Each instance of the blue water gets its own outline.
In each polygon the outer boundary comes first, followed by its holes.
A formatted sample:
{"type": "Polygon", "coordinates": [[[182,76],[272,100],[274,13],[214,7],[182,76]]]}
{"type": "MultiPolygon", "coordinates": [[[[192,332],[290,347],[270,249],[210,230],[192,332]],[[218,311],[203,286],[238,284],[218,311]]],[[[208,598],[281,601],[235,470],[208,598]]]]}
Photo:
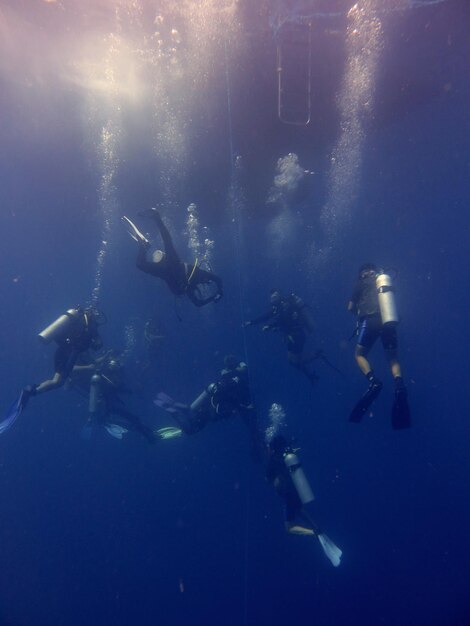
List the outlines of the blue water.
{"type": "MultiPolygon", "coordinates": [[[[305,36],[295,34],[290,20],[273,36],[274,3],[182,3],[146,2],[5,0],[0,10],[1,204],[0,344],[1,404],[5,412],[23,385],[41,381],[52,374],[53,347],[40,345],[35,335],[70,306],[94,300],[109,318],[101,333],[106,345],[125,352],[131,408],[153,427],[173,426],[170,415],[156,409],[152,399],[162,390],[187,403],[217,376],[225,353],[235,353],[248,362],[257,407],[265,429],[271,403],[281,403],[286,413],[285,434],[295,436],[316,497],[311,513],[344,552],[341,566],[333,569],[315,540],[284,533],[282,504],[251,457],[247,430],[236,419],[213,424],[197,435],[149,445],[132,432],[120,442],[101,430],[86,442],[79,437],[87,416],[87,398],[64,388],[33,399],[17,423],[0,437],[0,626],[148,626],[271,626],[294,623],[347,626],[467,626],[470,622],[467,574],[468,553],[469,399],[467,353],[470,122],[470,7],[467,0],[454,0],[408,9],[375,12],[372,0],[361,4],[360,46],[351,49],[350,1],[331,3],[340,17],[320,17],[326,3],[307,3],[313,15],[311,120],[308,126],[282,125],[277,116],[276,44],[282,44],[292,70],[288,88],[305,97],[305,36]],[[347,415],[366,385],[353,359],[353,320],[345,310],[359,265],[368,260],[397,268],[400,355],[414,422],[410,431],[392,431],[390,417],[393,386],[379,345],[372,354],[373,366],[386,383],[371,415],[359,425],[348,424],[347,415]],[[182,257],[189,259],[186,206],[198,204],[201,237],[214,240],[212,268],[224,278],[225,298],[201,311],[171,295],[165,285],[135,269],[135,245],[120,224],[120,216],[158,204],[182,257]],[[314,389],[288,364],[281,338],[240,324],[266,310],[271,287],[298,294],[312,307],[316,328],[309,346],[322,349],[345,377],[318,363],[319,381],[314,389]],[[305,173],[293,191],[275,184],[276,162],[293,152],[305,173]],[[153,366],[145,370],[144,323],[156,315],[164,336],[153,366]]],[[[287,3],[286,15],[299,18],[298,4],[287,3]]]]}

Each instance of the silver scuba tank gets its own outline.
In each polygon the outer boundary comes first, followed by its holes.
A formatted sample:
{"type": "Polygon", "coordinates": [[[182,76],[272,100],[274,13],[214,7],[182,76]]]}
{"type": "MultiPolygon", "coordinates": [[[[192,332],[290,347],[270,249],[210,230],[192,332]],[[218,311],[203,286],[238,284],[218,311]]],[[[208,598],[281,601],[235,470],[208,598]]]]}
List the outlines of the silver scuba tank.
{"type": "Polygon", "coordinates": [[[70,330],[75,322],[79,319],[81,312],[79,309],[70,309],[58,318],[41,332],[39,333],[38,337],[43,343],[48,344],[52,341],[64,338],[70,330]]]}
{"type": "Polygon", "coordinates": [[[378,296],[381,317],[383,325],[387,324],[398,323],[399,319],[395,299],[395,290],[391,276],[385,273],[379,273],[376,278],[376,285],[378,296]]]}
{"type": "Polygon", "coordinates": [[[100,386],[101,376],[98,374],[94,374],[91,379],[90,383],[89,400],[89,413],[96,413],[98,409],[101,395],[100,392],[100,386]]]}
{"type": "Polygon", "coordinates": [[[192,413],[196,413],[202,409],[203,409],[205,405],[209,404],[210,400],[210,398],[209,394],[205,389],[192,403],[190,406],[190,409],[192,413]]]}
{"type": "Polygon", "coordinates": [[[302,504],[307,504],[315,499],[308,481],[302,468],[301,463],[297,455],[293,452],[289,452],[284,455],[284,462],[290,474],[291,478],[302,504]]]}

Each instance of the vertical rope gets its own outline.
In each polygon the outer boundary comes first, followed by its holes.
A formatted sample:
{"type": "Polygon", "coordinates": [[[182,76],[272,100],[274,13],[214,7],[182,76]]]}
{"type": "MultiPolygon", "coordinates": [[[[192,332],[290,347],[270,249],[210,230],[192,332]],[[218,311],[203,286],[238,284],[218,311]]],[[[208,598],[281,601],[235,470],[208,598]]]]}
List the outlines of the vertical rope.
{"type": "MultiPolygon", "coordinates": [[[[231,90],[228,59],[227,40],[224,41],[225,63],[226,93],[227,97],[228,131],[231,173],[231,182],[229,196],[229,200],[231,216],[234,227],[234,238],[235,254],[237,273],[237,285],[241,326],[245,318],[245,311],[242,274],[241,225],[239,206],[236,196],[237,188],[237,167],[234,155],[233,141],[231,90]]],[[[248,469],[247,476],[247,484],[245,509],[246,513],[245,528],[244,571],[244,625],[247,626],[248,622],[248,539],[250,505],[250,472],[248,469]]],[[[242,328],[244,358],[248,368],[248,380],[251,389],[250,372],[245,328],[242,328]]]]}

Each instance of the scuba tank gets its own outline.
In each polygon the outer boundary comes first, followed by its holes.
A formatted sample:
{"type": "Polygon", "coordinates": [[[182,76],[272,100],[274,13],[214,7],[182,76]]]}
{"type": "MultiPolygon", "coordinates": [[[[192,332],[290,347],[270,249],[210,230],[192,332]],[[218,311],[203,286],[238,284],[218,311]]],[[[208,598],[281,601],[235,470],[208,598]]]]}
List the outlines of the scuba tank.
{"type": "Polygon", "coordinates": [[[89,400],[89,413],[95,413],[97,412],[101,397],[100,388],[101,376],[98,374],[94,374],[91,379],[90,383],[89,400]]]}
{"type": "Polygon", "coordinates": [[[301,465],[301,463],[298,457],[292,449],[289,449],[284,455],[284,462],[288,470],[295,488],[302,503],[303,504],[307,504],[314,500],[314,495],[309,484],[301,465]]]}
{"type": "Polygon", "coordinates": [[[381,317],[383,325],[388,324],[395,324],[399,322],[395,299],[395,290],[391,276],[383,272],[379,272],[376,277],[376,285],[381,317]]]}
{"type": "Polygon", "coordinates": [[[59,341],[65,338],[74,325],[79,319],[82,314],[81,308],[72,308],[58,318],[41,332],[39,333],[38,337],[43,343],[48,344],[52,341],[59,341]]]}
{"type": "Polygon", "coordinates": [[[209,402],[210,398],[209,394],[207,390],[204,390],[192,403],[190,406],[190,409],[192,413],[196,413],[203,409],[209,402]]]}

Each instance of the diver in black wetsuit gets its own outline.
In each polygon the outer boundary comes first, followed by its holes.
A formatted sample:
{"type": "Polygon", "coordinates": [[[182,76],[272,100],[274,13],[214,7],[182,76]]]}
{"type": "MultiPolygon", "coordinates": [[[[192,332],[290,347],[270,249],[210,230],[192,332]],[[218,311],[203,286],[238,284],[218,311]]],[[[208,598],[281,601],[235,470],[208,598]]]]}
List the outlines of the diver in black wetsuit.
{"type": "Polygon", "coordinates": [[[272,289],[270,296],[271,308],[264,314],[250,321],[244,322],[244,327],[264,323],[262,330],[278,330],[284,335],[287,346],[288,358],[290,364],[304,374],[313,386],[318,377],[314,371],[309,369],[307,365],[317,358],[318,354],[305,354],[304,349],[307,332],[311,332],[313,325],[306,306],[300,297],[294,294],[284,297],[278,289],[272,289]]]}
{"type": "Polygon", "coordinates": [[[268,461],[266,467],[266,480],[273,485],[276,492],[283,500],[285,505],[285,523],[287,532],[294,534],[311,535],[316,535],[316,526],[306,512],[292,481],[289,471],[285,463],[285,455],[290,451],[290,446],[284,437],[277,435],[267,445],[268,461]]]}
{"type": "Polygon", "coordinates": [[[285,527],[287,532],[291,534],[316,537],[319,541],[326,556],[335,567],[339,566],[342,552],[321,529],[320,530],[307,511],[305,507],[315,499],[296,452],[282,435],[276,435],[267,443],[267,452],[268,456],[265,474],[267,481],[273,485],[276,492],[282,499],[285,505],[285,527]]]}
{"type": "Polygon", "coordinates": [[[219,379],[215,382],[208,385],[200,395],[189,405],[176,402],[165,394],[160,393],[155,401],[156,405],[163,408],[172,414],[178,425],[185,434],[194,434],[202,430],[208,423],[237,416],[241,417],[250,431],[252,450],[254,456],[259,460],[261,447],[257,419],[256,410],[252,400],[250,391],[247,365],[232,355],[227,355],[224,359],[225,367],[221,370],[219,379]]]}
{"type": "Polygon", "coordinates": [[[4,418],[0,423],[0,434],[9,429],[20,416],[27,405],[31,397],[61,387],[69,376],[80,354],[90,349],[96,350],[101,348],[102,344],[98,331],[98,325],[104,321],[104,315],[94,308],[85,308],[77,307],[67,311],[39,334],[39,338],[47,344],[54,340],[58,345],[54,358],[55,372],[53,378],[38,384],[33,384],[23,388],[15,402],[10,406],[4,418]]]}
{"type": "Polygon", "coordinates": [[[164,251],[156,250],[150,262],[147,258],[147,250],[150,244],[146,238],[139,232],[128,218],[122,218],[134,229],[129,233],[139,242],[139,247],[136,264],[140,270],[165,281],[172,293],[178,296],[186,294],[195,306],[200,307],[212,302],[218,301],[223,295],[222,281],[219,277],[210,271],[204,270],[197,265],[197,260],[193,265],[181,261],[175,248],[170,234],[157,210],[151,209],[140,214],[150,216],[155,220],[164,244],[164,251]],[[209,290],[209,295],[204,296],[205,289],[209,290]]]}
{"type": "Polygon", "coordinates": [[[355,352],[355,358],[359,368],[369,381],[369,386],[367,391],[356,406],[350,417],[350,421],[360,421],[372,402],[379,394],[383,386],[382,381],[377,378],[368,359],[368,354],[379,337],[387,357],[395,385],[395,400],[392,413],[392,422],[395,428],[404,428],[409,426],[409,411],[407,401],[407,395],[402,376],[401,367],[397,357],[397,323],[391,323],[383,324],[380,309],[376,280],[379,271],[376,265],[370,263],[366,263],[360,267],[357,280],[351,297],[348,303],[348,310],[357,316],[358,322],[358,337],[355,352]]]}
{"type": "Polygon", "coordinates": [[[23,390],[22,399],[24,409],[30,397],[53,390],[62,386],[72,371],[80,354],[90,349],[99,350],[102,346],[102,341],[98,332],[98,323],[103,314],[92,308],[77,308],[69,310],[38,335],[45,344],[54,341],[58,344],[54,357],[55,374],[52,378],[41,383],[28,386],[23,390]]]}
{"type": "Polygon", "coordinates": [[[153,443],[157,440],[152,429],[144,424],[139,417],[127,410],[123,401],[120,396],[131,392],[125,384],[123,366],[118,357],[111,351],[104,356],[87,365],[78,365],[74,367],[72,374],[72,383],[86,391],[89,396],[89,416],[85,431],[90,430],[95,424],[104,426],[113,437],[113,427],[117,426],[122,428],[118,437],[122,439],[122,433],[129,429],[140,433],[148,442],[153,443]]]}

